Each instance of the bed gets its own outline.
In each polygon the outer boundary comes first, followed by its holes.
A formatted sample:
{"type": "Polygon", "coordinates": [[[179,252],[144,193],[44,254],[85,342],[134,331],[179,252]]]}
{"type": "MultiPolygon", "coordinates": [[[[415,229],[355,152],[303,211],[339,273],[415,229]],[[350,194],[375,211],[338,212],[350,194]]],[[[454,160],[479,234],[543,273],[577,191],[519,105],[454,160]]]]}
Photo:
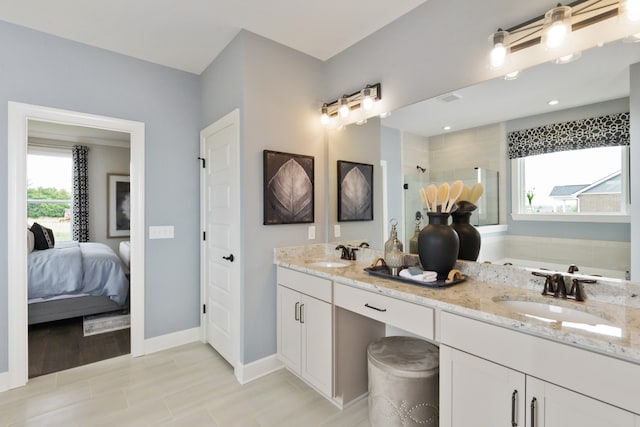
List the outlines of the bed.
{"type": "Polygon", "coordinates": [[[35,250],[28,254],[28,324],[34,324],[119,310],[128,309],[129,282],[120,259],[108,245],[92,242],[82,243],[72,242],[57,242],[53,248],[44,250],[35,250]]]}

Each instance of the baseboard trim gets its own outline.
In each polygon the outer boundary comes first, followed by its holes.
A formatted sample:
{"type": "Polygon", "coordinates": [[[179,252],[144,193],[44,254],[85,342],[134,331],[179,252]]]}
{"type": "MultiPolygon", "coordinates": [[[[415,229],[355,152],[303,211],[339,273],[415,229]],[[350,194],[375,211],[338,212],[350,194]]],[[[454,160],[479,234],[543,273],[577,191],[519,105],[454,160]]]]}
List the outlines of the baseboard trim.
{"type": "Polygon", "coordinates": [[[235,371],[235,375],[240,384],[244,384],[269,374],[283,368],[284,366],[278,358],[276,354],[275,354],[244,365],[238,361],[235,371]]]}
{"type": "Polygon", "coordinates": [[[3,392],[9,390],[9,372],[4,372],[0,373],[0,392],[3,392]]]}
{"type": "Polygon", "coordinates": [[[145,354],[150,354],[198,341],[200,341],[200,327],[184,330],[147,339],[144,342],[144,346],[145,354]]]}

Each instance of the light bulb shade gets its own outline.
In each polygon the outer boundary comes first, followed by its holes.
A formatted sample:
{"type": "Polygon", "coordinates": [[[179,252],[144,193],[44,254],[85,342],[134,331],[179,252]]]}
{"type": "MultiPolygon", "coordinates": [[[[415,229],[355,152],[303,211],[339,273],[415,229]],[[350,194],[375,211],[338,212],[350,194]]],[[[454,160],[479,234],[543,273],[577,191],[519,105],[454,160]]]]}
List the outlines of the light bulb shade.
{"type": "Polygon", "coordinates": [[[503,30],[499,30],[493,34],[488,38],[491,44],[490,59],[490,65],[492,69],[499,69],[505,64],[507,57],[510,52],[509,41],[509,33],[503,30]]]}
{"type": "Polygon", "coordinates": [[[362,90],[361,96],[362,100],[361,104],[364,110],[369,111],[373,108],[374,99],[371,96],[371,89],[367,87],[362,90]]]}
{"type": "Polygon", "coordinates": [[[566,40],[572,29],[571,22],[571,7],[567,6],[559,6],[548,11],[545,15],[542,36],[542,41],[545,46],[550,49],[554,49],[560,47],[566,40]]]}
{"type": "Polygon", "coordinates": [[[348,98],[344,97],[340,99],[339,115],[343,118],[343,119],[348,117],[349,116],[350,108],[348,104],[348,98]]]}
{"type": "Polygon", "coordinates": [[[640,0],[621,0],[621,6],[622,12],[626,17],[630,21],[635,22],[640,20],[640,0]]]}
{"type": "Polygon", "coordinates": [[[325,103],[322,107],[321,112],[321,118],[320,118],[322,126],[323,125],[325,125],[329,124],[330,120],[330,118],[328,114],[328,108],[326,104],[325,103]]]}

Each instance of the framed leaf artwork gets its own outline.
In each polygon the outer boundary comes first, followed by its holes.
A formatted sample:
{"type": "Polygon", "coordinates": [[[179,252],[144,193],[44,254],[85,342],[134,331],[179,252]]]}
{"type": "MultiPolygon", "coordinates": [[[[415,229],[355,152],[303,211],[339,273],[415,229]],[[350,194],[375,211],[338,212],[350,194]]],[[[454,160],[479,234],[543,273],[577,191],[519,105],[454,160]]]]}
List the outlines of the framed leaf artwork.
{"type": "Polygon", "coordinates": [[[339,160],[337,161],[338,181],[338,221],[368,221],[373,220],[373,165],[339,160]]]}
{"type": "Polygon", "coordinates": [[[264,150],[264,225],[307,223],[314,223],[314,157],[310,156],[264,150]]]}

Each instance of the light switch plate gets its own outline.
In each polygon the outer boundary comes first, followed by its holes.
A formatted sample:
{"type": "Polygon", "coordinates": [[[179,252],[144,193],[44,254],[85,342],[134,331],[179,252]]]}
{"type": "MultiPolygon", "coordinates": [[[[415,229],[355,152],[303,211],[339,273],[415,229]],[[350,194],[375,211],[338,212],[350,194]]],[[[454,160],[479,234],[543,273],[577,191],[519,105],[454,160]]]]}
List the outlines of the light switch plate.
{"type": "Polygon", "coordinates": [[[310,240],[314,240],[315,238],[315,227],[316,226],[312,225],[308,227],[308,239],[310,240]]]}
{"type": "Polygon", "coordinates": [[[339,224],[335,224],[334,227],[334,237],[340,237],[341,235],[341,231],[340,226],[339,224]]]}
{"type": "Polygon", "coordinates": [[[174,226],[149,226],[149,239],[174,239],[174,226]]]}

